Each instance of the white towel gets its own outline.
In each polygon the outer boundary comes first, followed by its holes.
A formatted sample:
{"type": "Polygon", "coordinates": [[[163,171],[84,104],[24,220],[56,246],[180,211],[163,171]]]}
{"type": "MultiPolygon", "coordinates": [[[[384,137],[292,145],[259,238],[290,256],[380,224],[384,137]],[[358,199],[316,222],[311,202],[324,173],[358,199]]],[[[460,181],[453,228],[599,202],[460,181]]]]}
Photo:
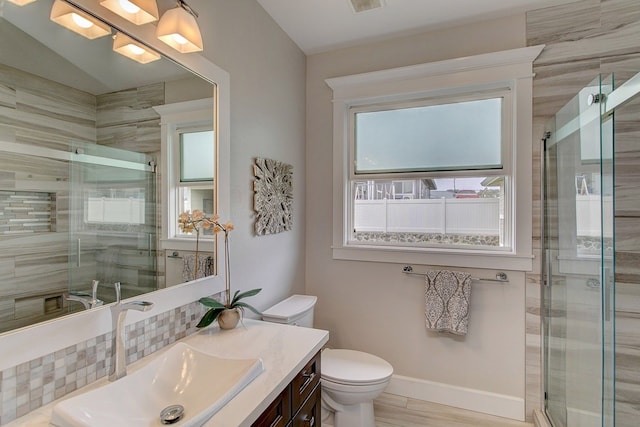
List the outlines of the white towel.
{"type": "Polygon", "coordinates": [[[470,293],[471,295],[471,276],[466,273],[442,270],[427,271],[425,292],[426,300],[426,328],[442,332],[449,332],[459,335],[464,335],[468,332],[470,293]]]}
{"type": "MultiPolygon", "coordinates": [[[[197,278],[209,276],[213,274],[213,259],[211,255],[203,254],[198,254],[198,265],[197,278]]],[[[188,281],[195,280],[194,275],[195,271],[195,254],[183,254],[183,268],[182,277],[185,282],[188,281]]]]}

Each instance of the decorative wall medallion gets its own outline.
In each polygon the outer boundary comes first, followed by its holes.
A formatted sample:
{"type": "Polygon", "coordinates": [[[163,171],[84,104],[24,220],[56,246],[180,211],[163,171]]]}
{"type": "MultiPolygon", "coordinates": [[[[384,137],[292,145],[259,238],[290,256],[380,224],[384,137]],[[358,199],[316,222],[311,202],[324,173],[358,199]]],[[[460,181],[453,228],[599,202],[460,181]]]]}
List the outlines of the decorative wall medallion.
{"type": "Polygon", "coordinates": [[[292,166],[272,159],[256,158],[254,169],[254,209],[257,214],[255,225],[255,231],[257,235],[273,234],[292,229],[293,220],[292,213],[293,194],[292,189],[292,166]]]}

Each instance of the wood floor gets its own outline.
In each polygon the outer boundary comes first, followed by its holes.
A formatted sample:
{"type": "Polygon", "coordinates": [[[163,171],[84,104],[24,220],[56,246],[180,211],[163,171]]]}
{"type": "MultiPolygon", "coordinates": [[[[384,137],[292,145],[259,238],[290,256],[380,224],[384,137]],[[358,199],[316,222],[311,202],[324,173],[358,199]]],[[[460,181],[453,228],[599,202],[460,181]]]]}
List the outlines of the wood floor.
{"type": "Polygon", "coordinates": [[[418,427],[422,426],[435,427],[533,427],[533,424],[526,423],[451,407],[407,398],[385,393],[374,401],[374,407],[376,422],[376,427],[418,427]]]}

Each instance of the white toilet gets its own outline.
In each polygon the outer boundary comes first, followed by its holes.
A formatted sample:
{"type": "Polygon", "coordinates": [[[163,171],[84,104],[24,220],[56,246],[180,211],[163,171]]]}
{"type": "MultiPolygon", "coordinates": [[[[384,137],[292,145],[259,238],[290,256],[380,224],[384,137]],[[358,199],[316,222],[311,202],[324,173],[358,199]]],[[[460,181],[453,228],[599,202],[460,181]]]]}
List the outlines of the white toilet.
{"type": "MultiPolygon", "coordinates": [[[[383,392],[390,380],[394,368],[386,361],[376,356],[359,351],[327,348],[322,351],[321,366],[321,378],[323,409],[327,409],[334,413],[334,427],[375,427],[373,400],[383,392]]],[[[288,324],[304,327],[313,327],[314,307],[318,297],[303,295],[293,295],[263,312],[263,320],[271,322],[288,324]]]]}

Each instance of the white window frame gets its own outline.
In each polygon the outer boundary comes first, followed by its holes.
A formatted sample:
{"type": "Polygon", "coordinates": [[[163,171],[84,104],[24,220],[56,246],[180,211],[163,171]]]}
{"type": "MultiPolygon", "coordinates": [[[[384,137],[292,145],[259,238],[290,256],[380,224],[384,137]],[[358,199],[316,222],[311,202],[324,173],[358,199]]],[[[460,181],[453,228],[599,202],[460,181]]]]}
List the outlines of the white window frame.
{"type": "MultiPolygon", "coordinates": [[[[544,46],[529,47],[437,62],[330,79],[325,81],[333,91],[333,259],[348,260],[501,269],[506,270],[531,271],[533,266],[532,231],[532,117],[533,80],[532,64],[544,46]],[[511,103],[505,139],[510,143],[503,153],[505,165],[504,175],[511,177],[511,188],[505,197],[512,197],[509,230],[511,234],[511,248],[507,250],[485,250],[438,247],[406,247],[363,245],[348,241],[351,214],[349,209],[351,196],[350,185],[353,169],[351,165],[352,148],[350,131],[351,109],[359,106],[421,99],[455,97],[461,94],[470,94],[475,92],[500,91],[507,89],[511,94],[511,103]]],[[[459,171],[451,173],[459,175],[459,171]]]]}
{"type": "MultiPolygon", "coordinates": [[[[215,127],[214,100],[209,98],[199,100],[182,102],[153,107],[161,114],[162,159],[163,163],[162,168],[164,175],[162,182],[162,195],[164,199],[162,205],[164,206],[161,245],[162,249],[183,250],[194,250],[195,236],[178,235],[178,198],[179,188],[185,186],[180,180],[180,134],[185,131],[213,130],[217,141],[219,137],[215,127]]],[[[215,142],[214,188],[214,209],[219,210],[219,198],[216,190],[219,179],[219,144],[215,142]]],[[[213,236],[200,235],[199,248],[202,251],[213,251],[215,242],[213,236]]],[[[187,186],[202,184],[202,182],[189,182],[187,186]]]]}
{"type": "MultiPolygon", "coordinates": [[[[505,87],[472,93],[457,93],[429,99],[415,99],[415,94],[404,95],[393,97],[393,101],[383,104],[371,104],[359,105],[358,103],[350,105],[348,129],[349,139],[349,179],[352,183],[358,180],[392,180],[434,178],[489,177],[505,176],[503,205],[508,207],[513,205],[512,164],[512,156],[513,134],[512,130],[513,100],[511,87],[505,87]],[[378,111],[382,109],[407,108],[422,106],[441,105],[447,103],[461,102],[502,98],[501,125],[501,168],[487,169],[468,169],[418,172],[355,173],[355,115],[361,112],[378,111]]],[[[503,238],[509,245],[490,249],[472,246],[468,248],[457,248],[460,252],[477,253],[487,253],[496,252],[507,253],[511,251],[513,243],[511,225],[513,223],[512,212],[507,209],[504,213],[503,238]]],[[[354,197],[346,197],[347,230],[354,230],[354,197]]],[[[435,244],[414,245],[406,244],[402,248],[409,249],[419,247],[425,249],[430,247],[437,250],[453,249],[453,245],[435,244]]],[[[372,244],[365,244],[349,241],[349,232],[345,238],[348,246],[371,247],[372,244]]]]}

